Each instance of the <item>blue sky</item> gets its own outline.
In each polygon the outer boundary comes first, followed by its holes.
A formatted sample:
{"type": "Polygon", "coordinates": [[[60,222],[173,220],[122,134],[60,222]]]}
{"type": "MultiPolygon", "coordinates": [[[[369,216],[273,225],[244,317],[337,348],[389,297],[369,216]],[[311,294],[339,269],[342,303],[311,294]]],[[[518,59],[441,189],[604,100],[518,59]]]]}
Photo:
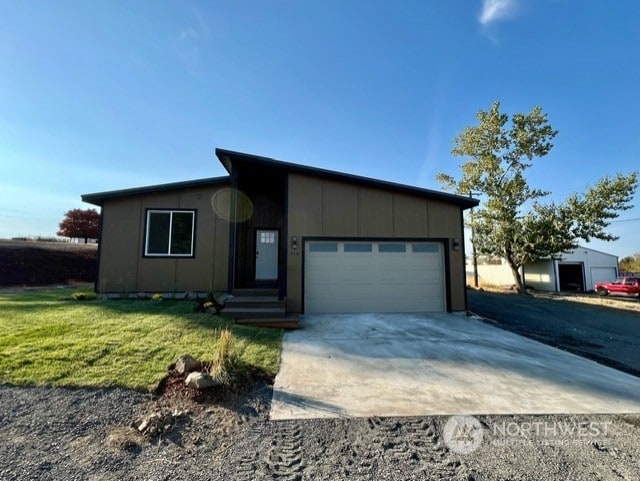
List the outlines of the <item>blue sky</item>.
{"type": "MultiPolygon", "coordinates": [[[[640,169],[640,2],[588,0],[464,0],[432,1],[322,0],[127,2],[112,0],[35,2],[0,1],[0,237],[54,235],[65,210],[87,206],[80,201],[80,194],[225,174],[212,153],[219,147],[439,190],[435,175],[442,171],[456,174],[463,160],[450,155],[454,136],[475,121],[475,113],[499,99],[505,112],[527,112],[539,104],[559,131],[552,154],[536,162],[528,177],[532,185],[552,191],[556,202],[595,183],[603,175],[640,169]]],[[[640,250],[640,206],[621,214],[628,221],[612,223],[611,232],[622,237],[617,243],[594,243],[590,246],[624,256],[640,250]]]]}

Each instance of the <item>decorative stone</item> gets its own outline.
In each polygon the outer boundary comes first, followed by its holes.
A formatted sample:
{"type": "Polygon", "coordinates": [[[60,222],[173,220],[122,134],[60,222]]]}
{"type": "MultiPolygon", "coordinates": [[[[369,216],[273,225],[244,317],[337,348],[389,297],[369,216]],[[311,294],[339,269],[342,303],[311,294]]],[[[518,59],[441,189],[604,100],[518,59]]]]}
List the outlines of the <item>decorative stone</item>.
{"type": "Polygon", "coordinates": [[[177,360],[175,368],[179,374],[184,374],[199,370],[201,367],[201,363],[197,360],[191,356],[187,354],[182,356],[177,360]]]}
{"type": "Polygon", "coordinates": [[[189,387],[197,389],[204,389],[208,388],[213,387],[219,384],[215,379],[208,375],[200,372],[193,372],[188,375],[186,379],[185,384],[189,387]]]}

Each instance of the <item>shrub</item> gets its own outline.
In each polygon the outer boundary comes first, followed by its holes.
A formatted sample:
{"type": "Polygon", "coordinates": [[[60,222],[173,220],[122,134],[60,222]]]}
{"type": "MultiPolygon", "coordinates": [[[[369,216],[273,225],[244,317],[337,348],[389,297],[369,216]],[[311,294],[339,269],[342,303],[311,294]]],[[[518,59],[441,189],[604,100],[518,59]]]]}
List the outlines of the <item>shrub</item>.
{"type": "Polygon", "coordinates": [[[210,375],[218,380],[223,384],[231,384],[234,378],[238,365],[239,356],[237,352],[234,338],[232,332],[228,329],[221,330],[218,342],[213,359],[209,366],[209,371],[210,375]]]}
{"type": "Polygon", "coordinates": [[[94,300],[96,299],[96,295],[94,293],[90,293],[79,291],[74,292],[70,295],[71,299],[77,301],[94,300]]]}

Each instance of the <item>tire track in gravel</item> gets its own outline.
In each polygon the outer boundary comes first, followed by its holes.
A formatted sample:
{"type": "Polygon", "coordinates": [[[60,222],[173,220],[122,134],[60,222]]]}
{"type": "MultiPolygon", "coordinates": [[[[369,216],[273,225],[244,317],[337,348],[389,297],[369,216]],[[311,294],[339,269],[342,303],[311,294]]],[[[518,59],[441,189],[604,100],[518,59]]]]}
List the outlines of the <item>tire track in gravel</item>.
{"type": "Polygon", "coordinates": [[[264,429],[264,423],[251,423],[244,438],[253,441],[242,446],[233,465],[236,467],[234,479],[241,481],[252,481],[256,478],[256,474],[260,465],[259,447],[264,429]]]}
{"type": "Polygon", "coordinates": [[[304,470],[303,458],[302,433],[303,429],[301,423],[293,421],[272,421],[270,424],[271,429],[269,437],[263,442],[260,451],[262,458],[261,474],[268,476],[270,479],[286,481],[299,481],[303,479],[302,474],[304,470]]]}
{"type": "Polygon", "coordinates": [[[453,478],[460,473],[461,463],[451,456],[438,433],[438,428],[431,419],[417,418],[408,418],[404,419],[371,417],[367,421],[371,434],[372,447],[386,463],[411,467],[414,474],[422,476],[431,476],[435,474],[443,478],[453,478]]]}

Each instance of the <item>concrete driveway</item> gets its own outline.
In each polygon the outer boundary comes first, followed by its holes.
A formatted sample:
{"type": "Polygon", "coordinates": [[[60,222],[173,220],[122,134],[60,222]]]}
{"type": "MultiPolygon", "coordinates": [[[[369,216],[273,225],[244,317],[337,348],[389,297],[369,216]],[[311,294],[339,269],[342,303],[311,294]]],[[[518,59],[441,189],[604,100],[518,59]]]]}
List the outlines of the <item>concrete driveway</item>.
{"type": "Polygon", "coordinates": [[[359,416],[402,416],[467,414],[616,413],[640,412],[640,379],[574,355],[463,316],[448,314],[421,315],[399,314],[354,314],[348,315],[307,315],[302,318],[302,329],[285,333],[281,367],[275,381],[270,419],[290,419],[359,416]]]}

